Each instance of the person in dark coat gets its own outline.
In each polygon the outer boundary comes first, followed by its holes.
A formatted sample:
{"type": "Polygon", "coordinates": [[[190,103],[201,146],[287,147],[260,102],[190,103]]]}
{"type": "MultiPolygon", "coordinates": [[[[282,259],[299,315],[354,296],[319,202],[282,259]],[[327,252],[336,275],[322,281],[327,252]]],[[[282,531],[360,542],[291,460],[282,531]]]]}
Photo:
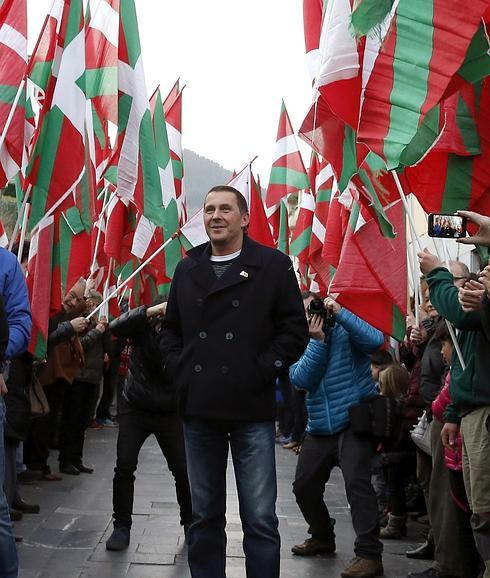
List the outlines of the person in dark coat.
{"type": "Polygon", "coordinates": [[[177,413],[176,390],[174,383],[168,381],[164,374],[164,362],[160,354],[159,343],[161,336],[161,322],[166,303],[160,303],[148,308],[143,306],[128,312],[111,322],[109,327],[112,334],[121,340],[130,339],[130,347],[129,368],[119,405],[118,423],[117,458],[113,483],[114,531],[106,543],[107,550],[122,550],[129,546],[133,504],[135,473],[141,448],[146,439],[151,435],[155,436],[175,480],[176,494],[180,509],[180,519],[185,531],[190,523],[192,512],[181,420],[177,413]]]}
{"type": "Polygon", "coordinates": [[[166,331],[162,348],[167,360],[166,370],[178,380],[181,411],[184,417],[184,432],[194,517],[188,533],[188,561],[193,578],[223,578],[225,574],[226,546],[225,520],[227,455],[230,447],[233,458],[243,530],[247,574],[249,578],[275,578],[279,576],[280,544],[275,506],[277,490],[275,464],[275,382],[302,354],[307,344],[308,330],[300,292],[291,261],[286,255],[256,243],[245,232],[249,222],[248,205],[239,191],[227,186],[219,186],[209,190],[204,203],[204,223],[210,242],[191,249],[177,266],[171,287],[164,325],[166,331]]]}
{"type": "MultiPolygon", "coordinates": [[[[90,422],[96,403],[104,368],[104,356],[110,354],[112,347],[111,337],[107,330],[107,319],[103,316],[98,319],[91,318],[90,323],[85,333],[80,336],[80,343],[83,349],[84,365],[78,369],[72,382],[66,389],[63,401],[63,407],[59,440],[60,451],[59,456],[60,472],[71,475],[78,475],[82,473],[93,474],[93,467],[85,465],[83,461],[83,450],[85,438],[85,432],[90,422]]],[[[91,289],[86,297],[87,315],[102,303],[102,295],[91,289]]]]}

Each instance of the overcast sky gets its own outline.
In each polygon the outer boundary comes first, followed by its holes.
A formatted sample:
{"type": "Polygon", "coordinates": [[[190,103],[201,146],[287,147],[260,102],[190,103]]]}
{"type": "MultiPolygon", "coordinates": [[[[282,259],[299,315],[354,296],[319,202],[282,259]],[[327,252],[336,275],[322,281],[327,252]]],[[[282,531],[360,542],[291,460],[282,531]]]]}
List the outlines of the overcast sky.
{"type": "MultiPolygon", "coordinates": [[[[239,169],[255,156],[254,171],[259,172],[263,187],[268,182],[277,130],[281,99],[285,100],[294,128],[297,132],[311,100],[311,91],[304,50],[302,19],[302,0],[136,0],[147,86],[149,93],[160,83],[164,98],[178,76],[187,87],[184,92],[183,145],[219,163],[228,169],[239,169]]],[[[29,18],[29,44],[31,51],[52,0],[28,0],[29,18]]],[[[301,146],[305,165],[308,161],[308,146],[301,146]]]]}

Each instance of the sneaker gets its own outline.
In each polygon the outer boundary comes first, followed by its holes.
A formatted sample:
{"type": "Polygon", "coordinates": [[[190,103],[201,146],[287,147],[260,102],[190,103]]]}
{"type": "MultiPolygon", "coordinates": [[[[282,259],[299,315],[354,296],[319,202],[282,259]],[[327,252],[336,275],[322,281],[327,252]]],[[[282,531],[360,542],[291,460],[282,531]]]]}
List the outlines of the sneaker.
{"type": "Polygon", "coordinates": [[[412,550],[406,551],[406,556],[411,559],[428,560],[434,560],[434,548],[435,548],[433,540],[428,540],[416,548],[412,550]]]}
{"type": "Polygon", "coordinates": [[[384,570],[383,565],[381,560],[377,560],[365,559],[360,557],[356,557],[351,562],[349,566],[345,568],[341,574],[342,578],[375,578],[384,575],[384,570]]]}
{"type": "Polygon", "coordinates": [[[110,537],[106,542],[106,549],[112,551],[120,551],[125,549],[129,546],[130,540],[130,528],[126,526],[122,526],[118,527],[115,527],[110,537]]]}
{"type": "Polygon", "coordinates": [[[329,554],[334,553],[336,549],[335,540],[323,540],[311,537],[313,538],[306,539],[304,543],[297,545],[292,547],[292,553],[299,556],[314,556],[320,554],[329,554]]]}

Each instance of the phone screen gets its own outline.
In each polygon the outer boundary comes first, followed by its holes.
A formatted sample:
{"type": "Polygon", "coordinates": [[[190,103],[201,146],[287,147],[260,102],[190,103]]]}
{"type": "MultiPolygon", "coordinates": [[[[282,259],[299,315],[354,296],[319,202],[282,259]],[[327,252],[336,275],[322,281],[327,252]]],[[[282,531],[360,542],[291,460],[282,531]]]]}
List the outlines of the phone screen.
{"type": "Polygon", "coordinates": [[[430,237],[454,239],[460,238],[466,236],[466,218],[452,214],[432,214],[434,213],[428,215],[428,234],[430,237]]]}

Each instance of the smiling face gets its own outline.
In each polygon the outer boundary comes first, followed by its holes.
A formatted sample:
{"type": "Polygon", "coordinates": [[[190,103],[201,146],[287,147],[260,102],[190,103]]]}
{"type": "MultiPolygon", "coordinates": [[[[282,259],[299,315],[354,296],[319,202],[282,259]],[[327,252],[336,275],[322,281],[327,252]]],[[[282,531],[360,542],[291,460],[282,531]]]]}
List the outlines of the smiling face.
{"type": "Polygon", "coordinates": [[[204,206],[204,225],[212,246],[213,254],[220,255],[230,254],[241,249],[243,242],[244,229],[249,224],[249,214],[240,212],[236,196],[234,193],[226,191],[213,191],[207,195],[204,206]]]}

